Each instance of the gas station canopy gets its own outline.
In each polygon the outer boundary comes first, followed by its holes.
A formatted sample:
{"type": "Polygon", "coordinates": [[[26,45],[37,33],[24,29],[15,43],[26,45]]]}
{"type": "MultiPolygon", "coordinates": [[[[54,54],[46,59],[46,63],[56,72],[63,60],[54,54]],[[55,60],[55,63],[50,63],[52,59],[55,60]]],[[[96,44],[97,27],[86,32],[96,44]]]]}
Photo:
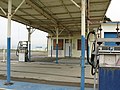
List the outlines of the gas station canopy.
{"type": "MultiPolygon", "coordinates": [[[[12,20],[14,20],[18,22],[22,23],[26,25],[29,25],[33,27],[49,33],[51,33],[50,34],[55,32],[55,28],[58,28],[59,30],[63,30],[62,34],[63,33],[69,34],[75,32],[80,32],[81,23],[81,0],[74,0],[80,7],[80,8],[75,5],[72,1],[73,0],[12,0],[12,14],[14,14],[12,18],[12,20]],[[19,6],[20,6],[18,10],[15,9],[19,6]],[[20,7],[21,2],[25,2],[21,5],[20,7]]],[[[86,7],[88,6],[86,13],[88,14],[87,18],[90,22],[90,29],[99,27],[100,23],[100,21],[103,21],[106,12],[111,0],[88,0],[86,7]]],[[[6,12],[8,12],[8,0],[0,0],[0,16],[6,17],[7,19],[7,14],[4,14],[4,10],[6,12]]]]}

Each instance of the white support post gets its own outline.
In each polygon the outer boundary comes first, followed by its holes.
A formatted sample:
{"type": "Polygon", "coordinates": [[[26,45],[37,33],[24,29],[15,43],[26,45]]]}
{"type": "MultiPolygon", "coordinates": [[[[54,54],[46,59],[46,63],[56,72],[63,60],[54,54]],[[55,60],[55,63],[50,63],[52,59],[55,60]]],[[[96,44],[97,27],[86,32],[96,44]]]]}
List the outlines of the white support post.
{"type": "Polygon", "coordinates": [[[85,58],[85,25],[86,27],[85,18],[85,13],[86,9],[85,11],[86,6],[85,8],[86,4],[86,0],[81,0],[81,6],[82,4],[81,9],[81,45],[82,43],[81,48],[81,90],[84,90],[85,86],[85,67],[84,69],[85,65],[84,67],[85,62],[84,64],[85,58]]]}
{"type": "Polygon", "coordinates": [[[11,18],[12,4],[12,0],[8,0],[8,21],[7,34],[7,80],[6,84],[9,85],[11,81],[11,65],[10,61],[11,55],[10,56],[11,50],[11,18]]]}

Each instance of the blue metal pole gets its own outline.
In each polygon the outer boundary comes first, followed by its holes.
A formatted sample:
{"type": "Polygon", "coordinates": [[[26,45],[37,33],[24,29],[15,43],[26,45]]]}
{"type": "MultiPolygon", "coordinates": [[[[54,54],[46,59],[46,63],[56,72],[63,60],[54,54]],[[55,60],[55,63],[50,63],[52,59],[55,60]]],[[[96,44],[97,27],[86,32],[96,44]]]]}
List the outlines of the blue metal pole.
{"type": "Polygon", "coordinates": [[[81,90],[84,90],[85,84],[84,86],[85,78],[85,72],[84,65],[85,61],[84,63],[85,59],[85,38],[82,34],[81,39],[81,44],[82,44],[81,48],[82,46],[81,51],[81,90]]]}
{"type": "Polygon", "coordinates": [[[56,64],[58,64],[58,28],[56,28],[56,64]]]}
{"type": "Polygon", "coordinates": [[[11,38],[9,36],[7,39],[7,83],[10,83],[10,75],[11,77],[10,72],[11,71],[10,58],[11,56],[10,55],[11,49],[10,51],[11,44],[10,46],[11,40],[11,38]]]}
{"type": "Polygon", "coordinates": [[[70,56],[71,51],[71,47],[70,49],[71,44],[70,39],[70,33],[69,35],[69,58],[71,55],[70,56]]]}
{"type": "Polygon", "coordinates": [[[7,82],[5,83],[9,84],[11,80],[11,76],[10,78],[11,74],[11,66],[10,62],[11,54],[10,56],[11,50],[11,16],[12,4],[12,0],[8,0],[8,21],[7,34],[7,82]]]}
{"type": "Polygon", "coordinates": [[[69,58],[70,56],[70,45],[69,47],[69,58]]]}
{"type": "Polygon", "coordinates": [[[58,64],[58,44],[56,44],[56,64],[58,64]]]}
{"type": "Polygon", "coordinates": [[[51,38],[51,59],[52,57],[52,43],[53,45],[52,40],[52,35],[51,38]]]}
{"type": "Polygon", "coordinates": [[[84,67],[85,55],[85,6],[86,0],[81,0],[81,90],[84,90],[85,86],[85,71],[84,67]]]}

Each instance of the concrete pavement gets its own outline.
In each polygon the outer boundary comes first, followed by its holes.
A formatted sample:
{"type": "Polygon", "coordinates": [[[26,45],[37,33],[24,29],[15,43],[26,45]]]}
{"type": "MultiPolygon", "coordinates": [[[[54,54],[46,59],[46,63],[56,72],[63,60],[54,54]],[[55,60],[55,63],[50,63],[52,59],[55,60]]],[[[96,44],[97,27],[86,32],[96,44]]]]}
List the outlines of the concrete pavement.
{"type": "MultiPolygon", "coordinates": [[[[38,82],[42,81],[58,83],[58,84],[61,83],[68,85],[69,84],[75,86],[73,85],[78,86],[80,85],[81,70],[80,65],[76,63],[77,64],[67,63],[68,64],[63,63],[57,64],[53,63],[49,63],[35,62],[18,62],[14,61],[16,62],[11,62],[11,77],[18,78],[32,79],[31,80],[31,82],[33,78],[34,79],[38,80],[38,82]]],[[[85,82],[87,85],[95,83],[94,82],[93,76],[90,73],[90,66],[88,65],[86,65],[85,70],[85,82]]],[[[4,62],[0,62],[0,75],[6,76],[6,63],[4,62]]],[[[61,61],[62,62],[64,62],[63,58],[61,61]]],[[[80,61],[75,60],[78,62],[80,61]]],[[[67,60],[66,60],[67,62],[69,61],[67,60]]],[[[72,61],[73,63],[73,60],[72,61]]]]}

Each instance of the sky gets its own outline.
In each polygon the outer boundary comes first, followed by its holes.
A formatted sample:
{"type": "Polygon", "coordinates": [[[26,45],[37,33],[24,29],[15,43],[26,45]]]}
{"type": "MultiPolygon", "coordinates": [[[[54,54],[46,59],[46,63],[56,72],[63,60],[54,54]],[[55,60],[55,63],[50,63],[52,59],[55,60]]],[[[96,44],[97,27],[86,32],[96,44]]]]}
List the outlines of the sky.
{"type": "MultiPolygon", "coordinates": [[[[11,48],[16,48],[19,41],[25,41],[29,39],[27,39],[28,37],[28,32],[25,25],[18,23],[14,21],[12,21],[11,37],[11,48]]],[[[34,32],[33,33],[31,38],[32,48],[34,48],[38,46],[42,46],[43,48],[47,47],[47,37],[46,37],[48,34],[42,31],[38,30],[37,30],[34,32]]],[[[107,11],[106,16],[112,20],[113,21],[120,21],[120,9],[119,11],[120,7],[120,0],[112,0],[110,5],[107,11]]],[[[7,19],[6,19],[2,17],[0,17],[0,48],[6,48],[7,42],[7,19]]]]}
{"type": "Polygon", "coordinates": [[[106,16],[112,20],[113,21],[120,21],[120,0],[111,0],[111,4],[110,4],[106,13],[106,16]]]}
{"type": "MultiPolygon", "coordinates": [[[[28,39],[28,32],[25,25],[22,24],[14,21],[12,21],[11,30],[11,48],[16,48],[18,44],[19,41],[27,41],[28,39]]],[[[42,46],[44,48],[48,47],[47,46],[47,37],[45,36],[49,35],[47,33],[36,29],[32,34],[31,37],[32,48],[38,47],[39,45],[39,47],[42,46]]],[[[6,48],[7,42],[7,19],[2,17],[0,17],[0,48],[6,48]]]]}

